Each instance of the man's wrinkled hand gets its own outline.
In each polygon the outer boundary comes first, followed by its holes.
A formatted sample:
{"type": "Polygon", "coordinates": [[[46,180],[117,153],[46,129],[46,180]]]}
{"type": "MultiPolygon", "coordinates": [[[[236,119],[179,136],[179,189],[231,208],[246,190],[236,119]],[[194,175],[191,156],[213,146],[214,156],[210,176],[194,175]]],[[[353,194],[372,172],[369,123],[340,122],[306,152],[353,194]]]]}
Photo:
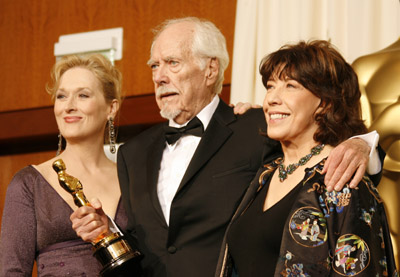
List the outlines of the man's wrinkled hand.
{"type": "Polygon", "coordinates": [[[366,142],[361,139],[356,138],[352,139],[348,139],[340,144],[332,150],[326,162],[322,173],[326,173],[324,182],[325,181],[328,191],[332,191],[334,189],[337,191],[341,190],[345,184],[350,182],[350,187],[353,188],[357,186],[362,179],[368,165],[370,148],[366,142]]]}

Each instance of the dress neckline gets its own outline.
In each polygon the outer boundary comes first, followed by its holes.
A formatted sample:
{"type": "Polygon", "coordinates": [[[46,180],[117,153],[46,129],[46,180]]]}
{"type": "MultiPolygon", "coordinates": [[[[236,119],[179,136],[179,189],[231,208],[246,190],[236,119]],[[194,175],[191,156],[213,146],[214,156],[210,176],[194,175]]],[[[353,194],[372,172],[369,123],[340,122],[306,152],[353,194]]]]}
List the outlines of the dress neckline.
{"type": "MultiPolygon", "coordinates": [[[[37,174],[52,191],[54,191],[58,198],[62,201],[63,205],[67,206],[72,214],[74,211],[69,204],[68,204],[48,181],[33,165],[29,165],[30,168],[34,170],[37,174]]],[[[118,201],[117,208],[115,212],[115,215],[112,217],[114,221],[117,219],[117,216],[121,207],[121,196],[120,196],[118,201]]]]}
{"type": "MultiPolygon", "coordinates": [[[[267,209],[263,211],[263,205],[261,208],[263,213],[265,213],[273,208],[282,201],[286,198],[291,196],[293,194],[291,193],[296,193],[304,182],[308,179],[309,179],[308,175],[319,167],[323,167],[323,166],[325,162],[328,157],[325,157],[313,165],[309,167],[305,167],[304,170],[304,177],[282,198],[267,209]]],[[[273,175],[277,169],[278,165],[276,161],[280,158],[278,158],[273,161],[263,166],[266,168],[267,174],[261,174],[263,177],[259,179],[261,187],[258,191],[259,194],[263,189],[263,188],[267,186],[267,188],[265,194],[263,193],[265,199],[268,192],[269,187],[271,179],[273,175]]]]}

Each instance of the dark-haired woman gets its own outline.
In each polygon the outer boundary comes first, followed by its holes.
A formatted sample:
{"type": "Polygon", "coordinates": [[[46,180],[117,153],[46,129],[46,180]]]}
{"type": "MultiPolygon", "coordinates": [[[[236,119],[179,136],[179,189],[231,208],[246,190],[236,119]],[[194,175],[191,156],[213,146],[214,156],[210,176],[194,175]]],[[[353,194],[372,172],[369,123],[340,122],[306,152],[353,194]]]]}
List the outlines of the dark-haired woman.
{"type": "Polygon", "coordinates": [[[324,183],[323,167],[331,149],[351,136],[367,132],[361,119],[360,102],[360,93],[357,76],[351,67],[335,49],[327,41],[311,41],[285,46],[263,59],[260,66],[260,72],[267,91],[263,107],[268,126],[268,136],[280,142],[284,156],[261,168],[244,197],[228,229],[216,276],[231,276],[232,272],[238,273],[240,277],[253,276],[336,276],[351,275],[374,276],[392,276],[396,271],[386,217],[382,201],[373,183],[365,176],[356,189],[352,189],[347,185],[340,191],[328,192],[324,183]]]}

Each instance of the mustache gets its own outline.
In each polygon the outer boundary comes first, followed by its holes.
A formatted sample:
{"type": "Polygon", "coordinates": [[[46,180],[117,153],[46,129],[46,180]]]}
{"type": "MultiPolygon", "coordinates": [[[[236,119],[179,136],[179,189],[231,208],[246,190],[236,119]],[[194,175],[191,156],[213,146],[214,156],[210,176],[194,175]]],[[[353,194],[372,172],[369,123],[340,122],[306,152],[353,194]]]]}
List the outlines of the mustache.
{"type": "Polygon", "coordinates": [[[169,93],[175,93],[179,94],[179,91],[178,90],[174,88],[170,88],[162,86],[161,86],[156,89],[156,96],[159,97],[164,94],[169,93]]]}

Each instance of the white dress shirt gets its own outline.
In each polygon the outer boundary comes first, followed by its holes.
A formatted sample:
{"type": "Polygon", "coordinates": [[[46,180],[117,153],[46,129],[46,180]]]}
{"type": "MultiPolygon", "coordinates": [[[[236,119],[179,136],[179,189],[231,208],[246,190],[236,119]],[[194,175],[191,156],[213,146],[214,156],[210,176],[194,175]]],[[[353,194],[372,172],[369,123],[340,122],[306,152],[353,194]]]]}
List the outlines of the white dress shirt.
{"type": "MultiPolygon", "coordinates": [[[[166,141],[166,146],[163,152],[158,178],[157,191],[160,204],[167,224],[169,224],[170,210],[171,204],[187,168],[200,141],[200,137],[185,134],[179,140],[170,146],[166,141]]],[[[216,95],[213,99],[197,116],[202,123],[205,131],[218,105],[220,100],[216,95]]],[[[184,127],[188,122],[182,125],[177,124],[172,120],[169,121],[169,126],[174,127],[184,127]]]]}
{"type": "Polygon", "coordinates": [[[366,134],[355,136],[351,138],[359,138],[365,141],[370,147],[371,148],[369,156],[369,162],[366,170],[368,174],[373,175],[378,173],[381,171],[382,165],[380,160],[378,151],[377,149],[379,141],[379,135],[375,130],[366,134]]]}

